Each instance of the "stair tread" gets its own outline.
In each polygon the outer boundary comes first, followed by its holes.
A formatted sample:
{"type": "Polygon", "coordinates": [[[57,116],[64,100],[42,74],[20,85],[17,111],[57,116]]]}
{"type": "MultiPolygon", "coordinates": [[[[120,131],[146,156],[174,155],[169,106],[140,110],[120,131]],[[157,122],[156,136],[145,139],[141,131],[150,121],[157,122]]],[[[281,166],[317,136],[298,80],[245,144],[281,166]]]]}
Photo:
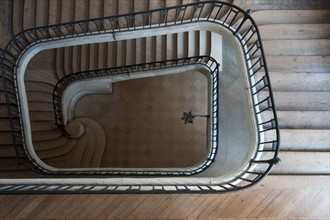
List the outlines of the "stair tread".
{"type": "Polygon", "coordinates": [[[28,170],[24,165],[18,163],[18,162],[17,158],[0,158],[0,171],[5,171],[28,170]]]}
{"type": "Polygon", "coordinates": [[[23,28],[24,30],[35,27],[36,25],[36,21],[35,17],[36,11],[36,2],[34,1],[25,1],[24,3],[23,20],[23,28]]]}
{"type": "Polygon", "coordinates": [[[75,21],[83,20],[88,19],[88,6],[89,6],[87,1],[83,0],[76,0],[75,3],[75,11],[74,15],[75,21]]]}
{"type": "Polygon", "coordinates": [[[85,127],[85,133],[87,136],[87,141],[86,146],[81,159],[80,166],[80,167],[85,168],[89,167],[93,157],[93,154],[97,146],[96,143],[96,136],[92,129],[89,127],[85,127]]]}
{"type": "Polygon", "coordinates": [[[321,0],[306,1],[296,0],[280,0],[282,1],[274,0],[261,0],[255,1],[237,0],[233,0],[233,4],[238,6],[245,10],[249,9],[254,10],[265,10],[269,9],[276,10],[283,10],[294,9],[292,10],[302,9],[306,10],[317,9],[323,10],[325,9],[329,10],[330,6],[327,1],[321,0]]]}
{"type": "Polygon", "coordinates": [[[48,112],[42,111],[38,112],[34,111],[36,112],[30,112],[30,119],[31,123],[33,121],[42,121],[40,122],[46,121],[54,123],[55,119],[53,118],[55,117],[53,112],[51,111],[46,111],[48,112]]]}
{"type": "Polygon", "coordinates": [[[313,56],[317,55],[320,56],[330,55],[330,39],[315,39],[311,40],[307,39],[308,40],[301,39],[295,40],[297,39],[291,39],[289,40],[266,40],[262,41],[262,42],[266,56],[269,55],[286,55],[313,56]],[[276,45],[275,47],[273,46],[276,45]]]}
{"type": "Polygon", "coordinates": [[[42,69],[38,69],[30,70],[27,68],[25,76],[25,81],[42,82],[43,82],[54,85],[54,87],[58,80],[58,79],[54,70],[55,69],[50,70],[48,69],[46,70],[42,69]],[[33,71],[33,75],[32,73],[33,71]]]}
{"type": "Polygon", "coordinates": [[[48,17],[48,24],[51,25],[62,23],[60,21],[60,14],[61,16],[60,9],[61,11],[60,7],[61,1],[55,0],[49,0],[48,11],[49,12],[48,17]]]}
{"type": "Polygon", "coordinates": [[[61,23],[72,22],[74,19],[74,12],[73,14],[75,7],[75,1],[61,1],[61,23]]]}
{"type": "Polygon", "coordinates": [[[54,87],[54,85],[53,84],[49,84],[45,82],[38,82],[30,81],[26,81],[25,83],[25,87],[26,91],[33,92],[40,92],[38,91],[53,93],[54,87]]]}
{"type": "Polygon", "coordinates": [[[17,0],[13,0],[13,8],[12,26],[13,34],[15,35],[22,31],[23,29],[23,12],[24,8],[22,2],[23,1],[17,0]]]}
{"type": "Polygon", "coordinates": [[[330,91],[330,73],[318,73],[312,72],[308,73],[302,72],[297,73],[293,72],[270,72],[269,74],[272,85],[272,91],[294,91],[299,92],[303,91],[307,92],[326,91],[330,91]]]}
{"type": "Polygon", "coordinates": [[[291,152],[285,151],[287,152],[281,152],[279,156],[281,159],[281,163],[273,167],[271,174],[288,174],[286,175],[295,174],[309,175],[314,174],[325,174],[330,175],[330,152],[291,152]]]}
{"type": "Polygon", "coordinates": [[[53,105],[52,101],[42,102],[35,101],[33,102],[29,101],[28,104],[30,113],[31,112],[52,112],[54,111],[53,106],[53,105]]]}
{"type": "Polygon", "coordinates": [[[43,102],[39,104],[46,103],[52,103],[53,101],[53,96],[52,91],[45,91],[47,92],[41,91],[27,91],[26,94],[27,94],[27,98],[28,102],[43,102]]]}
{"type": "Polygon", "coordinates": [[[36,15],[35,13],[36,21],[36,26],[44,26],[48,25],[48,17],[49,17],[48,13],[49,5],[48,7],[49,2],[47,1],[41,0],[37,0],[36,3],[36,15]]]}
{"type": "Polygon", "coordinates": [[[297,24],[320,23],[330,23],[330,10],[259,10],[261,11],[256,11],[252,13],[252,18],[256,21],[257,25],[270,24],[293,24],[297,23],[297,24]]]}
{"type": "Polygon", "coordinates": [[[97,18],[102,17],[103,17],[103,0],[92,0],[94,1],[89,1],[89,7],[87,8],[91,9],[89,11],[89,19],[97,18]]]}
{"type": "Polygon", "coordinates": [[[73,149],[76,144],[77,144],[77,140],[75,139],[67,139],[67,141],[63,144],[48,150],[42,151],[37,152],[38,157],[42,159],[54,158],[62,156],[66,154],[73,149]]]}
{"type": "MultiPolygon", "coordinates": [[[[330,113],[327,111],[277,111],[277,113],[279,124],[280,129],[330,129],[330,123],[329,125],[330,117],[330,113]]],[[[267,112],[265,112],[265,115],[267,115],[267,112]]]]}
{"type": "Polygon", "coordinates": [[[39,131],[33,132],[32,136],[32,140],[35,142],[42,141],[52,140],[60,138],[62,136],[63,136],[62,132],[57,129],[53,129],[55,130],[41,131],[39,131]]]}
{"type": "Polygon", "coordinates": [[[330,133],[328,129],[286,129],[282,128],[280,131],[281,139],[281,143],[280,150],[283,151],[330,151],[330,133]]]}
{"type": "Polygon", "coordinates": [[[328,92],[292,92],[274,91],[273,93],[275,101],[276,109],[278,111],[298,111],[300,110],[305,111],[329,111],[330,109],[330,93],[328,92]]]}
{"type": "Polygon", "coordinates": [[[329,39],[330,37],[330,25],[328,24],[268,24],[270,25],[265,25],[259,26],[259,30],[261,34],[261,39],[263,40],[288,39],[329,39]]]}
{"type": "Polygon", "coordinates": [[[286,71],[287,72],[330,72],[330,56],[266,56],[269,71],[274,72],[286,71]]]}
{"type": "Polygon", "coordinates": [[[57,127],[56,126],[53,121],[31,121],[31,128],[32,132],[37,131],[43,131],[52,130],[57,127]]]}
{"type": "Polygon", "coordinates": [[[56,148],[60,146],[65,145],[66,142],[67,144],[68,139],[69,138],[63,135],[61,136],[57,137],[59,138],[52,139],[41,141],[33,142],[33,144],[35,151],[39,152],[40,151],[45,151],[50,150],[54,148],[56,148]]]}
{"type": "Polygon", "coordinates": [[[0,158],[9,157],[16,157],[16,153],[14,147],[15,146],[1,146],[0,149],[0,158]]]}

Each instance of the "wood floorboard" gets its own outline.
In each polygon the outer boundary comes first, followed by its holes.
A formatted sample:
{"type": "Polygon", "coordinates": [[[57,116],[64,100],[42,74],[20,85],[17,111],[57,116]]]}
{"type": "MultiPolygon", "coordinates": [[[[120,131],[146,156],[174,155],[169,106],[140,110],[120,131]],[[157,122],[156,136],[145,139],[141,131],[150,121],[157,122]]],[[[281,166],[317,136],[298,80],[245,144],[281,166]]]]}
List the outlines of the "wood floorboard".
{"type": "MultiPolygon", "coordinates": [[[[49,195],[51,196],[42,196],[43,200],[34,208],[36,209],[30,210],[30,212],[24,217],[27,219],[35,219],[44,217],[49,213],[51,209],[50,210],[49,204],[54,204],[57,199],[58,201],[59,196],[53,195],[49,195]]],[[[68,210],[70,209],[66,209],[63,211],[68,210]]],[[[78,206],[78,203],[74,203],[77,204],[78,206]]],[[[34,198],[31,196],[30,196],[30,197],[34,198]]]]}
{"type": "Polygon", "coordinates": [[[330,177],[325,175],[323,176],[269,176],[261,183],[250,189],[236,192],[221,194],[171,194],[167,195],[157,194],[125,195],[19,195],[15,196],[11,195],[0,195],[0,219],[24,218],[29,219],[61,218],[72,219],[103,219],[107,218],[128,219],[193,219],[204,218],[208,219],[229,218],[254,218],[277,219],[293,218],[296,219],[330,219],[330,194],[329,185],[330,177]]]}
{"type": "Polygon", "coordinates": [[[158,217],[162,219],[170,219],[171,214],[176,213],[178,208],[181,208],[182,206],[181,204],[185,203],[188,199],[189,198],[188,195],[184,195],[180,196],[177,195],[173,201],[167,206],[163,210],[159,215],[158,217]]]}
{"type": "Polygon", "coordinates": [[[141,203],[140,206],[135,209],[131,214],[128,219],[140,219],[144,217],[151,216],[154,209],[155,209],[167,198],[163,195],[159,195],[155,194],[157,195],[149,195],[144,202],[141,203]],[[153,207],[153,209],[150,209],[150,207],[153,207]]]}
{"type": "Polygon", "coordinates": [[[18,207],[15,207],[14,211],[18,213],[15,215],[8,215],[7,218],[12,219],[10,218],[20,219],[24,217],[28,214],[30,213],[30,211],[35,209],[38,204],[40,204],[43,200],[43,198],[41,197],[34,198],[30,197],[28,197],[24,200],[24,204],[23,202],[20,204],[22,208],[18,207]]]}
{"type": "Polygon", "coordinates": [[[102,213],[107,209],[109,209],[111,203],[118,198],[118,195],[111,195],[113,196],[105,195],[98,196],[103,198],[103,202],[96,208],[94,208],[94,210],[89,213],[88,212],[88,216],[92,219],[97,219],[101,217],[99,217],[100,213],[102,213]]]}
{"type": "Polygon", "coordinates": [[[118,207],[115,212],[114,212],[109,216],[108,217],[112,218],[127,219],[127,218],[134,209],[142,202],[147,198],[147,195],[134,195],[136,196],[131,196],[129,197],[123,202],[118,207]]]}

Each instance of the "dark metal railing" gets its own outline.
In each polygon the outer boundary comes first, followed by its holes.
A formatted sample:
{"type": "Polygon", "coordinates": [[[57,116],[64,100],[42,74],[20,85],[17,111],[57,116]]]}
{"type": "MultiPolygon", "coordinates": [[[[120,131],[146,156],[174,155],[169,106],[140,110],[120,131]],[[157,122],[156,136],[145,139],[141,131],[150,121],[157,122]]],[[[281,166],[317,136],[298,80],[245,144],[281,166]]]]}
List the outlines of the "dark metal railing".
{"type": "Polygon", "coordinates": [[[184,58],[176,59],[154,62],[118,67],[79,72],[68,75],[59,80],[54,89],[53,94],[53,104],[56,123],[59,128],[65,133],[69,135],[65,127],[62,109],[62,95],[67,86],[74,82],[81,80],[92,78],[115,76],[116,75],[129,75],[133,73],[144,73],[147,71],[165,69],[193,65],[203,65],[209,70],[210,78],[210,88],[212,89],[210,112],[210,125],[209,140],[210,138],[209,154],[203,163],[193,168],[183,168],[182,170],[176,169],[176,171],[162,169],[162,171],[144,169],[144,171],[135,171],[134,168],[129,170],[125,169],[113,171],[112,170],[106,171],[85,171],[82,169],[78,171],[60,171],[52,172],[52,174],[60,174],[73,175],[77,174],[82,175],[86,174],[101,175],[136,175],[171,176],[187,176],[194,175],[203,171],[209,167],[214,160],[217,151],[218,141],[218,90],[219,80],[218,82],[219,68],[220,64],[212,57],[204,56],[195,56],[184,58]]]}
{"type": "MultiPolygon", "coordinates": [[[[32,46],[40,43],[60,40],[70,38],[82,37],[88,35],[99,35],[112,33],[115,40],[117,33],[148,29],[154,29],[198,22],[210,22],[228,30],[240,43],[244,53],[245,61],[248,70],[247,75],[250,85],[249,89],[253,104],[253,109],[257,126],[257,134],[258,138],[257,149],[246,169],[238,176],[234,177],[226,183],[204,186],[196,186],[199,192],[236,190],[252,186],[268,174],[274,164],[278,162],[279,140],[279,132],[277,118],[274,106],[274,101],[270,83],[266,61],[259,31],[254,21],[250,15],[250,11],[246,12],[235,5],[218,1],[205,1],[201,2],[141,12],[74,22],[29,29],[22,32],[13,37],[6,47],[1,57],[1,74],[4,86],[4,92],[8,105],[8,117],[11,122],[13,145],[18,152],[24,152],[28,155],[25,146],[24,130],[18,129],[22,132],[15,132],[14,120],[17,116],[21,120],[20,101],[15,97],[8,97],[8,91],[15,91],[16,94],[20,92],[16,85],[16,71],[22,55],[32,46]]],[[[180,187],[176,186],[160,186],[148,185],[148,189],[155,192],[162,191],[166,192],[193,191],[187,186],[180,187]]],[[[133,192],[136,186],[121,186],[107,187],[105,191],[118,192],[133,192]]],[[[62,189],[66,192],[81,192],[79,189],[75,191],[73,186],[67,186],[51,192],[59,193],[62,189]]],[[[94,192],[86,188],[83,192],[94,192]]],[[[30,159],[32,165],[39,166],[30,159]]],[[[46,186],[44,192],[50,192],[46,186]]],[[[137,190],[143,191],[140,185],[137,190]]],[[[19,188],[24,192],[24,186],[19,188]]],[[[7,186],[11,189],[16,186],[7,186]]]]}

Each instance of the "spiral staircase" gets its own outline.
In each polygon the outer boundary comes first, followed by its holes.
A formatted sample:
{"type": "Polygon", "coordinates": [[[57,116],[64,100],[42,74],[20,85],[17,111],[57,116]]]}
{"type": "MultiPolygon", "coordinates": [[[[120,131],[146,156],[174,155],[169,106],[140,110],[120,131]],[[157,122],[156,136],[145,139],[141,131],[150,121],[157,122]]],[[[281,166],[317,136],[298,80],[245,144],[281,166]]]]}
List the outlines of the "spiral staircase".
{"type": "MultiPolygon", "coordinates": [[[[259,28],[268,66],[270,80],[275,101],[281,136],[281,163],[272,169],[269,175],[278,175],[284,178],[291,175],[308,176],[329,176],[330,140],[329,130],[330,118],[330,86],[330,4],[323,1],[298,2],[294,5],[279,3],[275,1],[269,4],[247,1],[235,0],[230,2],[244,9],[252,10],[252,16],[259,28]]],[[[210,55],[212,46],[207,42],[212,42],[213,35],[207,31],[200,30],[146,37],[135,39],[70,46],[45,50],[33,57],[28,66],[24,77],[34,147],[37,154],[45,163],[55,167],[100,167],[106,143],[106,133],[101,125],[89,118],[80,118],[70,131],[71,137],[65,134],[54,124],[55,118],[53,111],[53,90],[59,80],[70,74],[92,70],[132,65],[138,63],[145,63],[196,56],[202,53],[210,55]],[[84,127],[83,133],[75,137],[75,133],[80,126],[84,127]]],[[[38,0],[15,1],[1,1],[1,38],[0,45],[3,49],[12,37],[24,30],[31,28],[109,16],[113,16],[197,2],[184,0],[152,1],[76,0],[72,1],[38,0]]],[[[1,87],[0,96],[0,178],[24,179],[41,178],[41,174],[31,172],[25,165],[17,163],[17,153],[12,146],[11,126],[7,114],[8,101],[5,96],[3,87],[1,87]]],[[[19,118],[13,118],[13,123],[20,124],[19,118]]]]}

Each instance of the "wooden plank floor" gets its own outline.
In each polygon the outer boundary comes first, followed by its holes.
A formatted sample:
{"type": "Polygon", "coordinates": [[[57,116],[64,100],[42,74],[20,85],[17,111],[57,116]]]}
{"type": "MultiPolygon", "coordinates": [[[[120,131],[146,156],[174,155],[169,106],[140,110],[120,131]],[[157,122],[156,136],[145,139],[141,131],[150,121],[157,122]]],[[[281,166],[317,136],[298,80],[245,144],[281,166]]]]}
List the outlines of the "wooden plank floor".
{"type": "Polygon", "coordinates": [[[330,176],[277,176],[273,175],[265,178],[263,182],[252,188],[243,191],[221,194],[170,194],[164,195],[160,194],[124,195],[16,195],[0,195],[0,219],[26,218],[27,219],[102,219],[160,219],[220,219],[218,218],[238,219],[330,219],[330,190],[329,186],[330,176]]]}

